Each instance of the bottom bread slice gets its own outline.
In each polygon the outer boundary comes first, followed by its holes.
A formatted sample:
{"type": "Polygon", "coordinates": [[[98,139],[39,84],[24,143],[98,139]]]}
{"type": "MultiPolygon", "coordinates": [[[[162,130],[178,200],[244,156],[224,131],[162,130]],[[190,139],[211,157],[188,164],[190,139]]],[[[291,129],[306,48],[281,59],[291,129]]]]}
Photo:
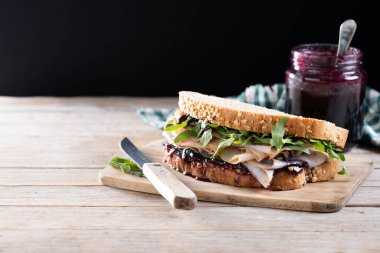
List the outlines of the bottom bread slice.
{"type": "MultiPolygon", "coordinates": [[[[164,162],[169,166],[185,174],[195,177],[200,180],[209,181],[217,183],[241,187],[259,188],[263,188],[257,179],[246,169],[241,169],[231,168],[221,165],[209,162],[187,161],[182,158],[180,154],[166,150],[165,148],[164,162]]],[[[306,182],[318,182],[332,180],[335,176],[339,165],[338,161],[333,160],[325,162],[321,165],[311,169],[307,168],[303,168],[298,174],[287,170],[278,170],[274,175],[271,184],[267,189],[274,190],[288,190],[297,189],[303,187],[306,182]]]]}

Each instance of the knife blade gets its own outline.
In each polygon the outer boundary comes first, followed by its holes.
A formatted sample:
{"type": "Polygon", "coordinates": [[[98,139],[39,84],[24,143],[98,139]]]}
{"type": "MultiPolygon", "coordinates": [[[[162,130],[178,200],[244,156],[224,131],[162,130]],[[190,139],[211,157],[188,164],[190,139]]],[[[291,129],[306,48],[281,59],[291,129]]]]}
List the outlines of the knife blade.
{"type": "Polygon", "coordinates": [[[120,143],[120,147],[124,152],[126,154],[136,163],[138,164],[140,168],[143,168],[143,165],[146,163],[151,163],[152,161],[148,159],[145,155],[140,152],[137,148],[128,138],[123,138],[120,143]]]}
{"type": "Polygon", "coordinates": [[[196,194],[184,184],[176,177],[166,168],[159,163],[153,162],[149,159],[143,154],[138,149],[129,139],[125,137],[120,143],[120,147],[126,155],[139,165],[140,168],[142,168],[144,175],[152,184],[159,193],[170,203],[173,208],[180,209],[191,210],[196,206],[197,200],[196,194]]]}

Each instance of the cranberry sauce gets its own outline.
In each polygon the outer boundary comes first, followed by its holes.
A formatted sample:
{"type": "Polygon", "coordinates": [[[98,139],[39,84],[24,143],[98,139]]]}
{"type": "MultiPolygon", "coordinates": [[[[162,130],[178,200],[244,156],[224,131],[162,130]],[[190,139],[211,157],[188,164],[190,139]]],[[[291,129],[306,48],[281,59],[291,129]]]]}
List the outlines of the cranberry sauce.
{"type": "Polygon", "coordinates": [[[231,164],[217,158],[206,157],[200,153],[192,149],[188,148],[180,148],[173,145],[172,144],[164,143],[164,147],[169,154],[173,154],[173,153],[181,157],[181,159],[188,163],[190,163],[194,161],[196,162],[207,163],[211,163],[213,164],[222,166],[226,168],[237,169],[241,169],[246,170],[246,169],[243,164],[231,164]]]}
{"type": "Polygon", "coordinates": [[[177,124],[180,124],[187,120],[189,117],[189,115],[182,115],[178,120],[177,124]]]}
{"type": "MultiPolygon", "coordinates": [[[[180,148],[171,144],[164,143],[164,148],[170,155],[174,154],[181,157],[181,159],[187,163],[196,162],[206,163],[210,163],[221,166],[228,169],[240,169],[245,171],[249,171],[242,163],[236,164],[231,164],[224,161],[218,158],[206,157],[200,153],[192,149],[188,148],[180,148]]],[[[281,169],[275,170],[275,172],[285,170],[290,173],[298,173],[302,172],[303,168],[308,167],[308,163],[301,161],[287,161],[287,166],[281,169]],[[293,169],[289,169],[290,166],[293,169]]]]}
{"type": "Polygon", "coordinates": [[[286,72],[286,94],[285,111],[292,114],[327,120],[349,130],[349,140],[353,141],[360,140],[362,135],[363,117],[363,103],[365,92],[366,72],[361,68],[362,60],[362,52],[355,48],[349,48],[344,56],[338,59],[336,57],[336,52],[337,46],[329,44],[308,44],[295,47],[291,52],[292,56],[291,60],[292,65],[286,72]]]}

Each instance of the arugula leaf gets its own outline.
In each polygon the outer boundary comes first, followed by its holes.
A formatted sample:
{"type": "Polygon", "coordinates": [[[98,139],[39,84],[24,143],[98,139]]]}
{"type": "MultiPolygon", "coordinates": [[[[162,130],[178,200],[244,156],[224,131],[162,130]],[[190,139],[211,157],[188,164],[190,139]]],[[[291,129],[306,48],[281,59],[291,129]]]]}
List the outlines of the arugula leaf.
{"type": "Polygon", "coordinates": [[[347,176],[349,181],[351,181],[351,178],[348,171],[346,167],[340,159],[339,161],[342,167],[342,170],[337,173],[340,175],[345,175],[347,176]]]}
{"type": "Polygon", "coordinates": [[[226,127],[219,126],[219,127],[214,130],[218,131],[216,132],[220,134],[221,138],[222,139],[223,139],[228,135],[228,131],[226,127]]]}
{"type": "Polygon", "coordinates": [[[277,151],[279,151],[284,147],[291,150],[294,150],[303,152],[307,154],[310,154],[309,148],[305,147],[305,141],[298,139],[290,137],[288,137],[284,139],[285,129],[285,125],[288,119],[287,117],[284,117],[273,126],[272,129],[271,134],[272,132],[272,137],[269,144],[274,147],[275,147],[277,151]]]}
{"type": "Polygon", "coordinates": [[[229,135],[234,134],[242,134],[240,133],[244,131],[240,131],[235,129],[229,128],[224,128],[228,131],[227,132],[229,135]]]}
{"type": "Polygon", "coordinates": [[[301,151],[307,154],[310,154],[309,148],[308,150],[306,147],[295,145],[284,145],[284,149],[285,148],[292,150],[301,151]]]}
{"type": "Polygon", "coordinates": [[[165,124],[164,129],[164,131],[173,131],[178,129],[187,127],[188,124],[191,119],[190,116],[188,119],[180,124],[169,125],[171,124],[169,123],[170,124],[165,124]]]}
{"type": "Polygon", "coordinates": [[[236,140],[236,136],[234,135],[232,135],[232,136],[227,139],[226,139],[219,143],[218,147],[217,148],[217,149],[212,157],[213,158],[217,157],[216,156],[220,150],[229,146],[233,144],[232,143],[236,140]]]}
{"type": "Polygon", "coordinates": [[[283,139],[285,132],[285,125],[288,119],[287,117],[284,117],[280,120],[274,125],[273,124],[271,132],[272,134],[272,138],[270,142],[270,145],[276,148],[277,152],[278,151],[282,148],[283,144],[284,146],[283,139]]]}
{"type": "Polygon", "coordinates": [[[195,137],[198,138],[199,138],[202,133],[202,122],[197,121],[199,122],[195,122],[191,124],[192,129],[194,132],[195,137]]]}
{"type": "Polygon", "coordinates": [[[327,146],[326,148],[325,146],[326,151],[329,155],[332,158],[336,159],[340,159],[341,157],[334,151],[336,151],[336,147],[335,149],[332,144],[329,143],[327,146]]]}
{"type": "Polygon", "coordinates": [[[272,137],[267,133],[256,133],[256,136],[259,138],[272,137]]]}
{"type": "Polygon", "coordinates": [[[232,143],[239,146],[244,146],[248,144],[254,136],[253,134],[249,135],[248,137],[245,135],[244,135],[240,137],[238,137],[240,138],[232,143]]]}
{"type": "Polygon", "coordinates": [[[174,113],[175,115],[175,110],[173,110],[167,118],[165,123],[163,127],[163,130],[165,130],[165,128],[171,124],[172,124],[174,113]]]}
{"type": "Polygon", "coordinates": [[[295,145],[302,146],[306,143],[305,142],[299,139],[297,139],[290,137],[286,137],[288,138],[283,139],[283,143],[286,144],[290,144],[295,145]]]}
{"type": "Polygon", "coordinates": [[[120,169],[123,173],[127,174],[131,174],[142,177],[143,176],[144,176],[142,171],[136,163],[130,160],[125,158],[121,158],[116,156],[116,157],[109,161],[109,165],[113,167],[113,168],[120,169]]]}
{"type": "Polygon", "coordinates": [[[249,136],[250,134],[250,132],[248,131],[240,130],[239,133],[240,134],[244,136],[249,136]]]}
{"type": "Polygon", "coordinates": [[[300,139],[296,139],[291,137],[288,137],[282,140],[283,144],[283,147],[292,150],[294,150],[303,152],[307,154],[311,154],[310,153],[309,149],[305,146],[305,142],[304,141],[300,139]]]}
{"type": "Polygon", "coordinates": [[[184,131],[179,134],[175,137],[174,142],[177,143],[184,140],[189,138],[192,137],[196,137],[197,133],[195,131],[191,129],[188,129],[184,131]]]}
{"type": "Polygon", "coordinates": [[[309,139],[308,141],[311,146],[315,149],[320,151],[325,152],[326,148],[325,150],[325,145],[320,141],[312,139],[309,139]]]}
{"type": "Polygon", "coordinates": [[[272,138],[258,138],[260,139],[256,139],[254,142],[258,144],[270,145],[271,139],[272,138]]]}
{"type": "Polygon", "coordinates": [[[208,126],[212,128],[216,129],[220,127],[219,125],[208,122],[206,122],[207,126],[208,126]]]}
{"type": "Polygon", "coordinates": [[[341,161],[345,161],[345,157],[344,153],[338,153],[338,155],[341,161]]]}
{"type": "Polygon", "coordinates": [[[344,160],[345,162],[345,157],[343,153],[342,154],[342,149],[334,147],[333,142],[321,141],[325,147],[326,152],[329,154],[330,158],[338,160],[340,163],[342,168],[341,171],[338,172],[339,175],[345,175],[347,176],[349,181],[351,180],[351,178],[347,169],[343,162],[344,160]]]}
{"type": "Polygon", "coordinates": [[[200,143],[205,147],[210,142],[213,137],[212,133],[212,129],[210,127],[208,130],[204,131],[200,139],[200,143]]]}
{"type": "Polygon", "coordinates": [[[253,138],[255,139],[251,142],[258,144],[270,145],[271,138],[270,138],[268,133],[261,134],[255,133],[253,133],[253,138]]]}
{"type": "Polygon", "coordinates": [[[338,158],[336,158],[340,163],[342,168],[341,171],[338,172],[339,175],[345,175],[347,176],[349,181],[351,181],[351,178],[349,173],[346,167],[343,162],[344,160],[345,162],[345,158],[343,153],[336,154],[334,151],[331,151],[337,155],[338,158]]]}

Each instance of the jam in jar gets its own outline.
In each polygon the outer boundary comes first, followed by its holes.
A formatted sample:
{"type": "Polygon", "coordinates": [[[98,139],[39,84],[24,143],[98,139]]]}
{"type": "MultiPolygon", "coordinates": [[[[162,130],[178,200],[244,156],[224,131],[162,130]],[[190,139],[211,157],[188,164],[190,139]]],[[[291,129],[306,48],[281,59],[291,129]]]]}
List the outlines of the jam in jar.
{"type": "Polygon", "coordinates": [[[292,114],[326,120],[349,130],[349,141],[356,141],[361,139],[363,123],[363,102],[365,94],[366,73],[362,67],[362,52],[358,49],[350,47],[346,52],[344,56],[340,58],[336,58],[337,45],[329,44],[303,44],[292,49],[291,54],[291,66],[286,72],[286,94],[285,111],[292,114]]]}

